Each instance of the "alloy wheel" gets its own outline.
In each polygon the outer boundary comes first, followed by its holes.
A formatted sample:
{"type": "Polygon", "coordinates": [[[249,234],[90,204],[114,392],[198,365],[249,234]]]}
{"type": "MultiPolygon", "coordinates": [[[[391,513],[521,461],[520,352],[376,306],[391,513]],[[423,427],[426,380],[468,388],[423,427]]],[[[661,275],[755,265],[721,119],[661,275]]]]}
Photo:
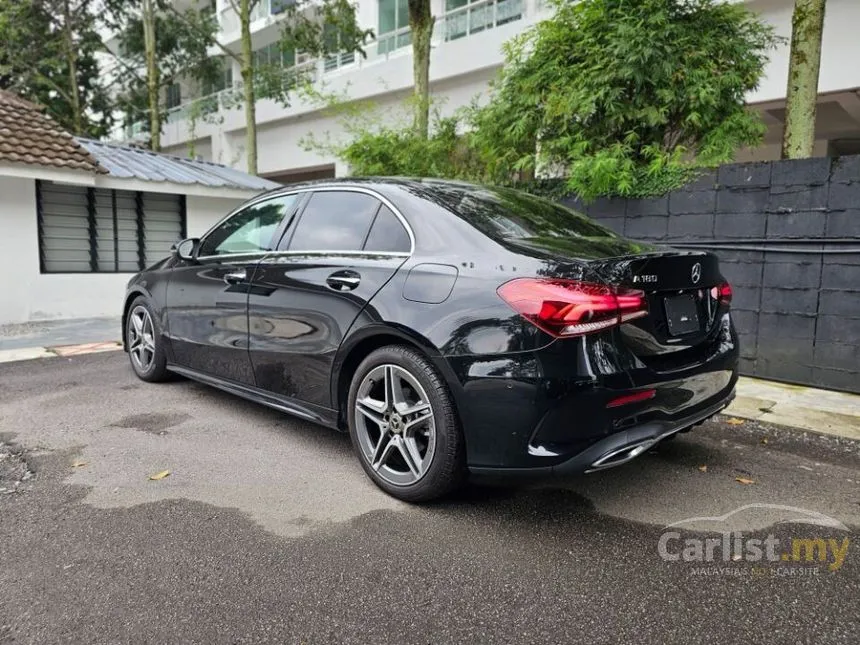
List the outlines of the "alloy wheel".
{"type": "Polygon", "coordinates": [[[357,391],[355,406],[355,422],[358,442],[365,458],[372,468],[381,478],[394,485],[405,486],[413,484],[423,477],[432,463],[436,441],[435,419],[427,394],[414,375],[404,368],[393,364],[387,364],[374,367],[363,379],[357,391]]]}
{"type": "Polygon", "coordinates": [[[139,372],[145,373],[149,371],[155,359],[155,338],[153,321],[147,308],[143,306],[137,306],[132,311],[129,317],[128,334],[128,343],[131,359],[139,372]]]}

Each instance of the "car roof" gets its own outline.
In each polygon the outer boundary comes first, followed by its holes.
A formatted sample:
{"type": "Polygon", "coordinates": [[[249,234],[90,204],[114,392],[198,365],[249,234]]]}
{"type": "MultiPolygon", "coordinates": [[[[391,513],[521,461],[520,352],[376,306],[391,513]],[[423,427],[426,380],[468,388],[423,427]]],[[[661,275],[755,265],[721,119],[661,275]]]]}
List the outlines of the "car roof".
{"type": "Polygon", "coordinates": [[[432,192],[434,186],[440,186],[470,188],[477,188],[478,185],[460,181],[432,178],[398,177],[372,176],[368,177],[354,177],[321,179],[285,185],[267,191],[264,195],[276,194],[296,190],[337,187],[362,187],[376,189],[385,192],[385,188],[406,188],[410,187],[432,192]]]}

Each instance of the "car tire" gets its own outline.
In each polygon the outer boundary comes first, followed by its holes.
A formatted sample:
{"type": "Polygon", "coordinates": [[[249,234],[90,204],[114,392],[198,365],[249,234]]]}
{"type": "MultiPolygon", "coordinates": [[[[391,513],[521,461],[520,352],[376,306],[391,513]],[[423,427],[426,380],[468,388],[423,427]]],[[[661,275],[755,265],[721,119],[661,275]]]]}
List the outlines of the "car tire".
{"type": "Polygon", "coordinates": [[[459,487],[465,479],[466,472],[464,439],[451,395],[442,377],[428,359],[410,347],[395,345],[377,349],[364,359],[353,376],[348,396],[348,424],[353,447],[366,473],[382,489],[393,496],[408,502],[424,502],[441,497],[459,487]],[[389,391],[388,382],[394,383],[389,391]]]}
{"type": "Polygon", "coordinates": [[[132,368],[136,375],[142,380],[148,382],[160,382],[168,380],[170,375],[167,369],[167,359],[162,336],[160,324],[149,301],[143,296],[139,296],[131,303],[126,320],[126,347],[132,368]]]}

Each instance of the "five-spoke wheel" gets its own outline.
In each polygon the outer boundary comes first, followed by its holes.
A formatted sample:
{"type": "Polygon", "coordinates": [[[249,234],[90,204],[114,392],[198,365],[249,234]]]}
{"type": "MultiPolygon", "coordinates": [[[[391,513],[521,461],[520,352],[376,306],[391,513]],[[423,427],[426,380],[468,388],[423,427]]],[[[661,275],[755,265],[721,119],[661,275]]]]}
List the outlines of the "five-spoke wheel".
{"type": "Polygon", "coordinates": [[[352,439],[365,470],[380,487],[398,497],[411,501],[421,501],[438,497],[455,487],[461,480],[465,470],[463,441],[451,399],[444,382],[428,360],[412,349],[402,346],[383,347],[371,353],[356,370],[349,395],[349,422],[352,439]]]}
{"type": "Polygon", "coordinates": [[[356,416],[355,420],[359,443],[372,468],[384,479],[396,485],[407,485],[417,482],[426,472],[432,460],[435,447],[435,425],[433,412],[426,393],[415,377],[402,367],[390,363],[372,369],[362,380],[355,404],[356,416]]]}
{"type": "Polygon", "coordinates": [[[129,309],[126,319],[125,341],[131,364],[134,371],[138,377],[146,381],[153,382],[165,380],[168,376],[166,365],[166,356],[159,339],[160,335],[158,323],[153,314],[149,303],[145,297],[141,296],[134,300],[129,309]]]}
{"type": "Polygon", "coordinates": [[[153,322],[149,312],[144,305],[138,305],[130,312],[127,342],[131,359],[140,372],[149,372],[155,357],[155,343],[153,322]]]}

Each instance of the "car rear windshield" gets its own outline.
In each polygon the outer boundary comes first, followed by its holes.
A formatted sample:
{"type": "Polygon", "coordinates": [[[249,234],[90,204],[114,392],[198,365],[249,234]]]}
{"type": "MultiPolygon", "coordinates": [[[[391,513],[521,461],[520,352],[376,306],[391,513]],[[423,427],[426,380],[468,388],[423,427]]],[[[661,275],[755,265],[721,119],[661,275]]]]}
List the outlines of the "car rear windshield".
{"type": "Polygon", "coordinates": [[[560,204],[513,189],[450,184],[435,184],[431,189],[435,196],[444,202],[446,207],[492,238],[507,240],[583,237],[588,238],[618,238],[616,234],[585,216],[560,204]]]}

